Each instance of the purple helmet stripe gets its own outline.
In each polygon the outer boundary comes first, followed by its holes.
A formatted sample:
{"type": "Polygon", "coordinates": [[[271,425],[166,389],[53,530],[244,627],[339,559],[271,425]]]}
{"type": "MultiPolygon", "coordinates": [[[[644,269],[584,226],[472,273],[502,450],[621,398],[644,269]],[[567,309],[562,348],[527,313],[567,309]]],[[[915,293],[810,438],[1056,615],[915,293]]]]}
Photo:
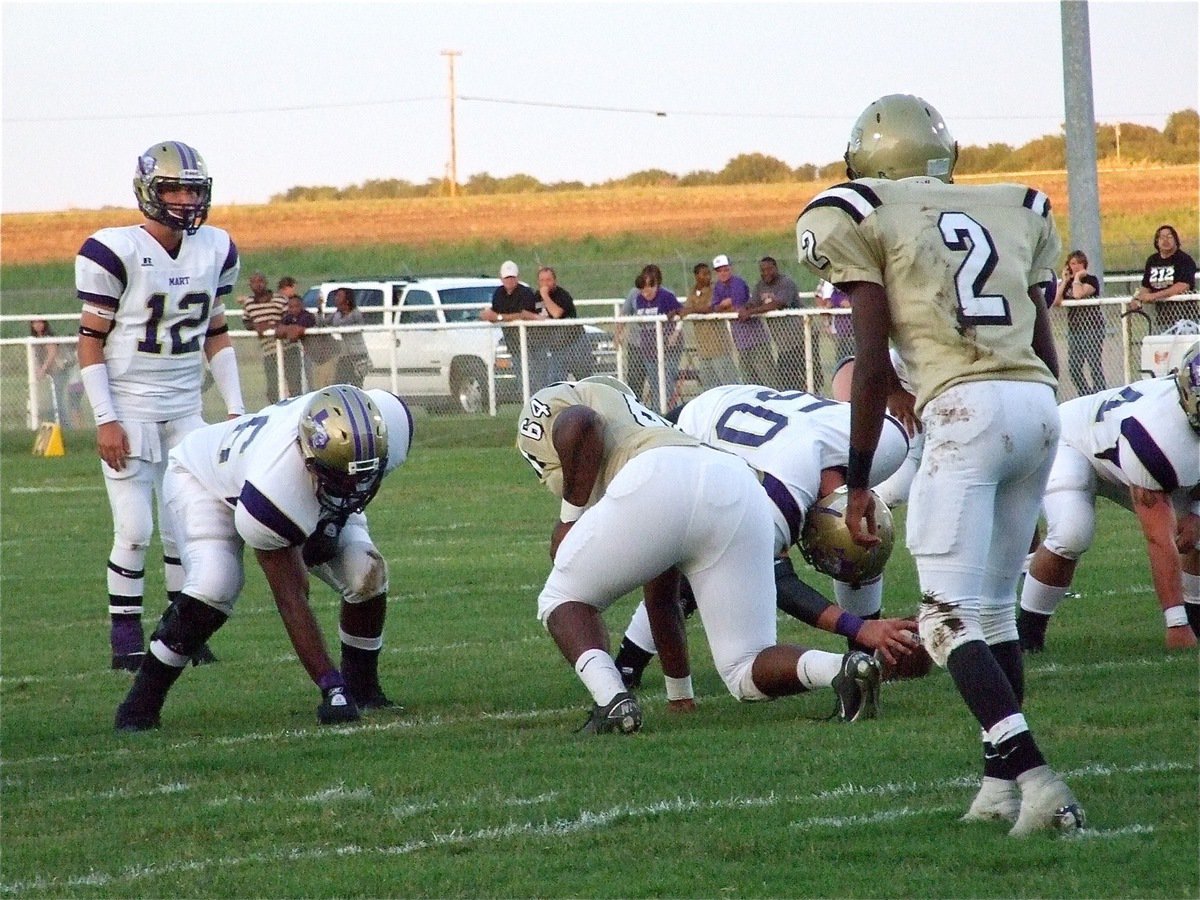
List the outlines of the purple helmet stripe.
{"type": "Polygon", "coordinates": [[[181,142],[173,141],[172,145],[180,155],[181,163],[183,169],[194,169],[196,165],[194,154],[189,146],[181,142]]]}
{"type": "Polygon", "coordinates": [[[362,439],[358,422],[355,416],[357,403],[351,401],[357,399],[352,397],[351,392],[340,385],[336,390],[343,407],[346,413],[354,440],[355,450],[355,460],[360,461],[364,459],[362,439]]]}
{"type": "Polygon", "coordinates": [[[376,451],[374,430],[371,419],[369,408],[363,400],[363,396],[359,391],[351,389],[346,392],[351,395],[363,418],[365,435],[368,443],[367,458],[373,458],[378,455],[376,451]]]}

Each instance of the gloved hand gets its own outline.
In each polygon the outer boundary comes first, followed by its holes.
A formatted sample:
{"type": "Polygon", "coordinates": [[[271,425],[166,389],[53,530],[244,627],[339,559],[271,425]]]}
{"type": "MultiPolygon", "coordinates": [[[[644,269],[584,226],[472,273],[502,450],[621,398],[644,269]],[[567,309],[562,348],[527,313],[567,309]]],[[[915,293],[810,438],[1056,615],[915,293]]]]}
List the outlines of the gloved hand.
{"type": "Polygon", "coordinates": [[[303,560],[306,566],[310,568],[321,565],[331,560],[336,556],[341,529],[344,523],[334,519],[322,519],[318,523],[314,532],[304,543],[302,549],[303,560]]]}

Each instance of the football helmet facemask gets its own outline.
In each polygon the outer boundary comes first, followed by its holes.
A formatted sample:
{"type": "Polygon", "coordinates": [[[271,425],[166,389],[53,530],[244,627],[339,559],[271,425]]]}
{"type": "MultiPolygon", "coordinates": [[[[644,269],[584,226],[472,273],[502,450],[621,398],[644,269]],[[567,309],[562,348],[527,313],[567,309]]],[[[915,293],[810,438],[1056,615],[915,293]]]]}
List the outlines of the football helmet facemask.
{"type": "Polygon", "coordinates": [[[375,494],[384,475],[388,449],[388,433],[382,414],[368,395],[352,385],[334,385],[315,392],[308,400],[300,420],[298,439],[308,469],[317,479],[317,498],[325,511],[344,515],[361,511],[375,494]]]}
{"type": "Polygon", "coordinates": [[[176,230],[194,234],[206,220],[210,209],[212,180],[203,159],[195,149],[181,142],[167,141],[154,144],[138,157],[133,180],[133,185],[139,208],[146,217],[176,230]],[[192,190],[197,197],[190,203],[167,202],[161,195],[166,191],[181,188],[192,190]]]}
{"type": "Polygon", "coordinates": [[[892,550],[894,539],[894,527],[891,513],[886,504],[872,491],[877,532],[880,542],[870,547],[863,547],[852,540],[845,518],[849,490],[844,485],[822,498],[808,511],[799,544],[803,556],[815,569],[837,580],[856,587],[881,575],[892,550]]]}
{"type": "Polygon", "coordinates": [[[1194,431],[1200,434],[1200,341],[1191,347],[1184,355],[1175,376],[1179,399],[1189,424],[1194,431]]]}
{"type": "Polygon", "coordinates": [[[866,108],[853,126],[845,156],[848,177],[852,179],[869,177],[893,180],[916,176],[928,176],[950,183],[958,154],[958,147],[937,110],[921,98],[911,95],[894,94],[885,96],[875,101],[866,108]]]}

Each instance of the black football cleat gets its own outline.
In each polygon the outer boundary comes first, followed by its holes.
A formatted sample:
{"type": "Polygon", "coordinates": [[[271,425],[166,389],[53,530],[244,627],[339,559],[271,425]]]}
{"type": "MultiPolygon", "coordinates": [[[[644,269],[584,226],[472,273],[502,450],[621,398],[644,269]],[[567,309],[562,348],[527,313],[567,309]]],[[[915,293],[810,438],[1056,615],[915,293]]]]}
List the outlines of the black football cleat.
{"type": "Polygon", "coordinates": [[[130,653],[113,653],[110,668],[114,671],[124,671],[136,673],[139,669],[145,656],[144,650],[130,653]]]}
{"type": "Polygon", "coordinates": [[[325,725],[348,724],[359,720],[361,716],[358,706],[353,696],[344,688],[339,686],[330,689],[324,692],[322,701],[316,711],[319,724],[325,725]]]}
{"type": "Polygon", "coordinates": [[[832,680],[832,687],[837,697],[838,704],[836,716],[843,721],[852,722],[875,718],[878,714],[879,689],[882,676],[880,665],[874,657],[861,651],[852,651],[844,655],[840,671],[832,680]]]}
{"type": "Polygon", "coordinates": [[[356,685],[352,683],[348,685],[348,690],[359,710],[363,712],[381,709],[391,709],[399,711],[404,710],[401,706],[386,696],[378,682],[371,685],[356,685]]]}
{"type": "Polygon", "coordinates": [[[1016,620],[1021,651],[1028,653],[1040,653],[1044,651],[1046,630],[1050,619],[1050,615],[1032,612],[1019,607],[1016,620]]]}
{"type": "Polygon", "coordinates": [[[157,712],[150,712],[127,700],[119,705],[115,715],[114,727],[117,732],[137,732],[160,728],[160,718],[157,712]]]}
{"type": "Polygon", "coordinates": [[[630,692],[620,692],[605,706],[594,705],[588,719],[577,732],[589,735],[610,733],[633,734],[640,730],[642,723],[642,712],[637,700],[630,692]]]}
{"type": "Polygon", "coordinates": [[[190,660],[192,666],[195,667],[217,663],[219,661],[206,642],[195,652],[191,655],[190,660]]]}

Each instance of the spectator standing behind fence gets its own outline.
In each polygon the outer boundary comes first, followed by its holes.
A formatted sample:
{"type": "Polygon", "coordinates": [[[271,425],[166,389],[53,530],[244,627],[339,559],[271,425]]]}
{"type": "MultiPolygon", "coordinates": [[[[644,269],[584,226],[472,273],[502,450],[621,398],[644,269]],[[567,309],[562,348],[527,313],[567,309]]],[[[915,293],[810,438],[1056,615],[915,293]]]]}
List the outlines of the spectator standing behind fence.
{"type": "MultiPolygon", "coordinates": [[[[46,343],[34,345],[34,357],[38,382],[53,383],[54,393],[38,391],[39,409],[43,411],[39,419],[58,417],[60,425],[72,427],[75,423],[71,414],[68,391],[76,359],[73,349],[67,345],[46,343]]],[[[30,322],[30,336],[41,338],[54,336],[54,331],[46,319],[35,319],[30,322]]]]}
{"type": "Polygon", "coordinates": [[[294,397],[304,393],[304,383],[312,384],[313,379],[310,360],[305,355],[302,344],[308,328],[316,327],[316,316],[304,307],[302,298],[293,293],[287,300],[284,314],[280,321],[279,332],[281,337],[285,338],[284,351],[284,370],[289,396],[294,397]]]}
{"type": "Polygon", "coordinates": [[[1164,331],[1182,318],[1200,322],[1200,304],[1195,300],[1177,302],[1170,299],[1180,294],[1194,292],[1197,262],[1181,248],[1178,232],[1172,225],[1162,225],[1157,229],[1154,239],[1155,253],[1150,256],[1145,263],[1141,287],[1134,296],[1131,308],[1140,309],[1146,304],[1154,304],[1156,308],[1156,324],[1159,331],[1164,331]]]}
{"type": "MultiPolygon", "coordinates": [[[[595,366],[582,325],[544,329],[549,332],[547,384],[565,380],[569,372],[577,380],[590,376],[595,366]]],[[[573,319],[578,318],[573,296],[558,284],[555,270],[551,267],[545,266],[538,269],[538,298],[547,317],[552,320],[573,319]]]]}
{"type": "MultiPolygon", "coordinates": [[[[803,321],[798,317],[771,317],[767,322],[767,327],[774,340],[778,354],[778,376],[775,386],[782,389],[795,390],[808,390],[806,363],[803,340],[803,321]]],[[[795,281],[779,271],[777,262],[773,257],[765,256],[759,262],[760,278],[752,293],[750,305],[739,313],[739,318],[785,309],[797,309],[800,305],[799,293],[795,281]]],[[[814,341],[814,390],[819,390],[823,384],[818,348],[814,341]]]]}
{"type": "Polygon", "coordinates": [[[361,329],[365,324],[364,314],[357,307],[353,290],[349,288],[338,288],[329,296],[336,309],[326,319],[325,325],[336,328],[347,329],[346,333],[339,335],[341,350],[336,358],[335,383],[351,384],[361,388],[367,373],[370,369],[370,358],[361,329]]]}
{"type": "Polygon", "coordinates": [[[741,312],[750,304],[750,291],[747,283],[733,272],[728,256],[721,254],[714,257],[713,266],[718,279],[713,290],[712,310],[722,312],[739,312],[739,317],[730,324],[733,342],[738,354],[743,382],[773,386],[778,383],[778,373],[771,349],[769,336],[763,322],[741,312]]]}
{"type": "MultiPolygon", "coordinates": [[[[636,323],[618,322],[614,331],[614,343],[619,353],[623,353],[625,360],[625,380],[634,390],[638,397],[642,398],[642,390],[646,377],[646,369],[640,345],[640,337],[644,326],[636,323]]],[[[641,291],[645,284],[645,277],[640,272],[634,282],[634,287],[627,295],[620,311],[620,316],[634,316],[641,291]]]]}
{"type": "MultiPolygon", "coordinates": [[[[739,383],[739,377],[733,358],[733,347],[727,322],[718,320],[707,320],[690,323],[697,350],[697,368],[702,391],[719,386],[739,383]]],[[[694,283],[681,311],[681,315],[708,314],[712,312],[712,283],[711,270],[707,263],[700,262],[693,267],[694,283]]]]}
{"type": "MultiPolygon", "coordinates": [[[[529,287],[519,282],[519,268],[514,261],[506,260],[500,268],[501,285],[493,293],[491,307],[481,311],[481,319],[493,323],[506,323],[521,320],[538,321],[545,317],[539,313],[539,298],[529,287]]],[[[530,393],[536,392],[544,383],[546,371],[546,359],[543,335],[539,334],[540,330],[530,328],[527,335],[527,344],[530,355],[529,366],[530,393]]],[[[514,326],[502,328],[503,338],[513,363],[514,371],[520,385],[522,367],[520,329],[514,326]]]]}
{"type": "Polygon", "coordinates": [[[282,297],[277,297],[268,289],[266,276],[260,272],[253,272],[249,279],[250,295],[239,298],[243,311],[243,323],[247,329],[254,330],[259,336],[266,387],[266,400],[269,405],[280,400],[277,369],[277,344],[275,330],[284,315],[286,304],[282,297]]]}
{"type": "MultiPolygon", "coordinates": [[[[1077,392],[1080,396],[1106,390],[1106,382],[1103,371],[1102,354],[1105,326],[1103,310],[1097,305],[1067,307],[1068,345],[1068,369],[1077,392]],[[1084,366],[1090,367],[1091,387],[1084,377],[1084,366]]],[[[1064,300],[1096,299],[1100,293],[1100,281],[1088,271],[1088,258],[1080,249],[1070,252],[1057,284],[1052,306],[1062,306],[1064,300]]]]}
{"type": "MultiPolygon", "coordinates": [[[[835,361],[839,362],[855,355],[855,342],[851,315],[832,315],[828,333],[834,338],[835,361]]],[[[830,309],[850,309],[850,299],[848,295],[829,282],[822,280],[819,284],[816,296],[816,302],[819,307],[830,309]]]]}
{"type": "MultiPolygon", "coordinates": [[[[670,407],[675,391],[682,349],[682,323],[675,321],[683,307],[674,293],[662,287],[662,271],[656,264],[649,264],[644,267],[639,277],[641,285],[636,294],[627,299],[622,315],[653,316],[666,316],[668,320],[662,327],[664,353],[663,362],[665,407],[660,399],[657,329],[649,324],[641,326],[638,345],[646,378],[649,384],[651,406],[662,411],[670,407]]],[[[639,385],[633,385],[640,399],[642,395],[639,385]]]]}

